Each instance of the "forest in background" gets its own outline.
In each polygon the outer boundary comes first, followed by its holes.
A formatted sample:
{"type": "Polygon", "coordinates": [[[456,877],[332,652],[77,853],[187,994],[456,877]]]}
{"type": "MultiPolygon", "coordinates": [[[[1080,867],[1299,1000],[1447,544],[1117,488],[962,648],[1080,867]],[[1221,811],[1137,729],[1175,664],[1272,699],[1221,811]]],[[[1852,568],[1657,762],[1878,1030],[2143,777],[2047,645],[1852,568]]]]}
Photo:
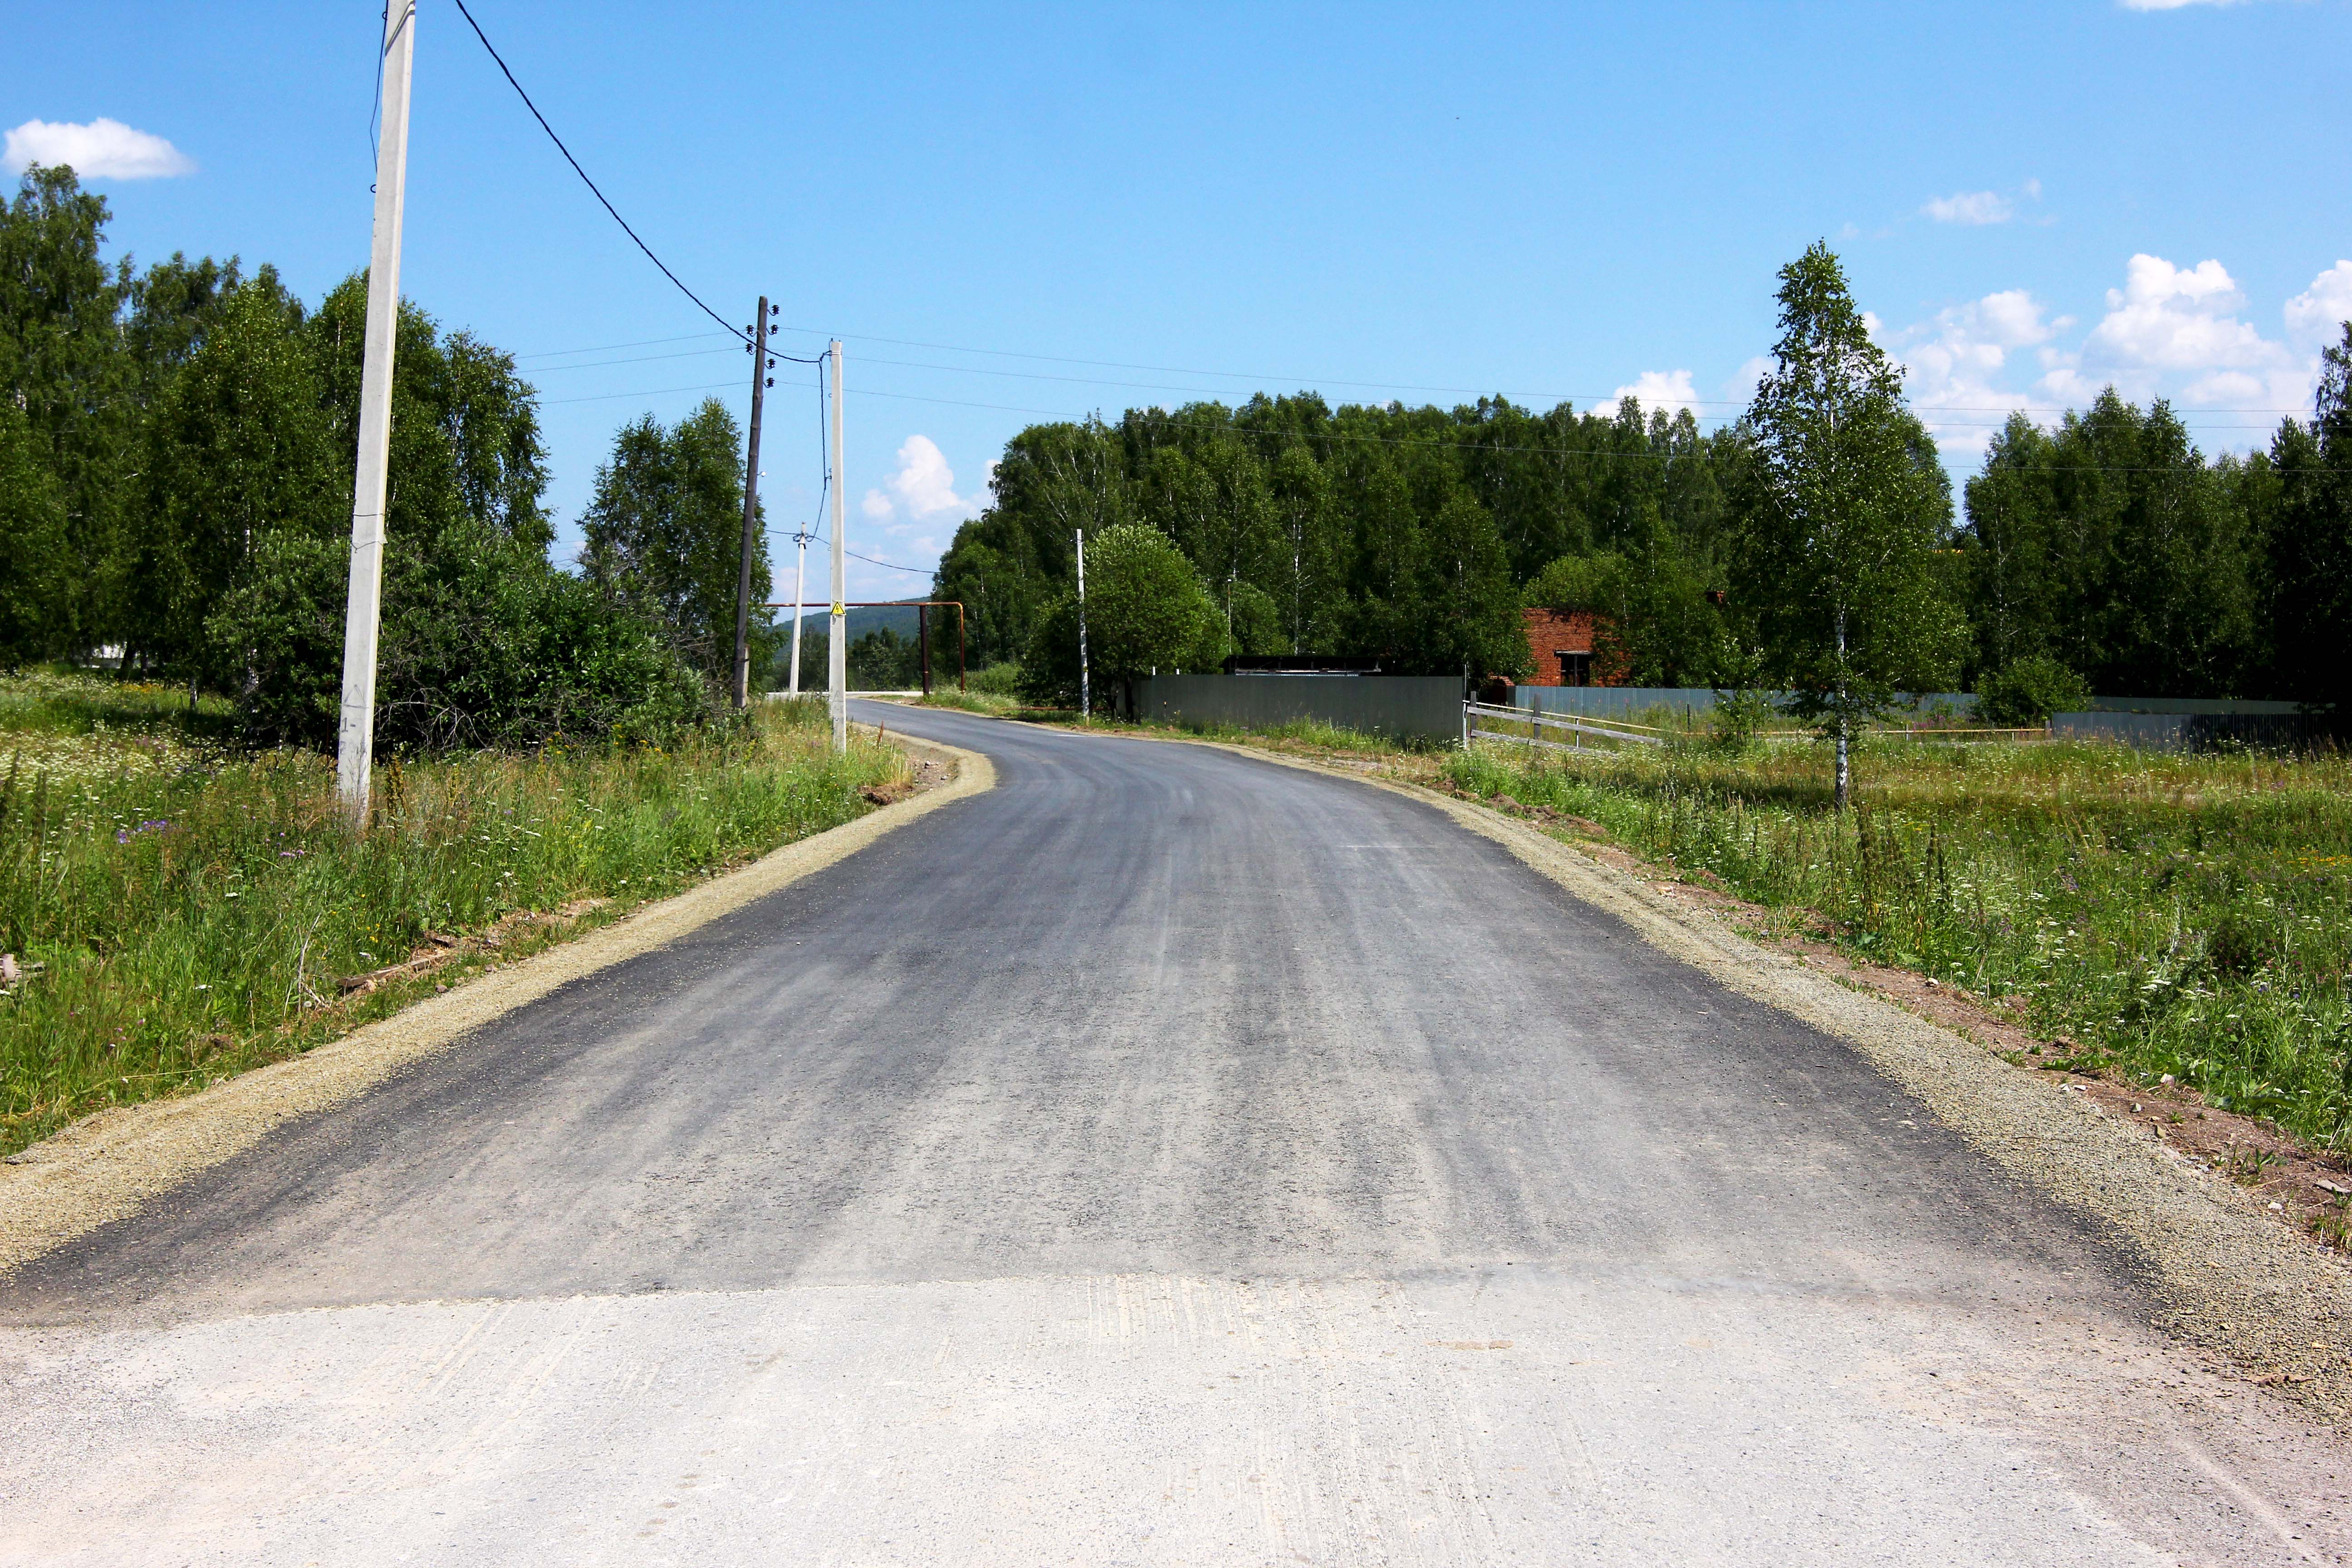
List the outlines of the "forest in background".
{"type": "MultiPolygon", "coordinates": [[[[967,604],[971,664],[1063,663],[1075,534],[1137,525],[1178,551],[1215,623],[1214,638],[1179,637],[1187,659],[1289,651],[1378,657],[1394,673],[1525,673],[1524,605],[1601,611],[1624,680],[1651,686],[1768,685],[1767,476],[1751,416],[1715,432],[1664,410],[1530,411],[1496,396],[1453,408],[1341,405],[1305,393],[1030,426],[1008,442],[985,513],[962,526],[938,567],[933,595],[967,604]]],[[[0,215],[0,665],[121,652],[126,668],[230,695],[248,742],[323,744],[337,699],[365,280],[356,275],[308,306],[267,268],[176,256],[142,269],[102,255],[106,205],[63,170],[30,169],[0,215]]],[[[741,501],[740,431],[715,400],[671,426],[646,417],[623,427],[596,479],[578,572],[554,562],[535,393],[509,354],[404,302],[397,366],[379,716],[386,746],[431,748],[655,731],[710,716],[728,671],[741,501]]],[[[2325,707],[2346,688],[2352,603],[2352,327],[2326,358],[2312,418],[2285,420],[2265,451],[2207,458],[2166,404],[2138,407],[2109,393],[2047,429],[2014,416],[1957,499],[1924,426],[1897,406],[1887,428],[1909,451],[1910,538],[1931,536],[1935,598],[1960,629],[1927,664],[1946,689],[2038,668],[2112,695],[2289,698],[2325,707]]],[[[767,670],[782,638],[756,614],[754,668],[767,670]]],[[[770,596],[764,532],[754,564],[754,601],[770,596]]]]}
{"type": "MultiPolygon", "coordinates": [[[[1074,582],[1073,533],[1140,522],[1181,548],[1230,629],[1226,652],[1379,656],[1391,673],[1526,672],[1521,605],[1599,609],[1615,621],[1626,684],[1737,687],[1754,683],[1758,634],[1738,578],[1759,489],[1749,420],[1704,433],[1687,412],[1529,410],[1496,397],[1452,408],[1340,405],[1307,394],[1126,412],[1118,421],[1033,425],[1008,442],[987,511],[961,527],[938,569],[934,594],[970,605],[976,660],[1018,659],[1074,582]]],[[[2345,687],[2351,587],[2352,325],[2328,355],[2312,420],[2286,419],[2265,452],[2206,458],[2166,403],[2137,407],[2110,392],[2048,430],[2013,416],[1957,505],[1926,428],[1909,421],[1915,461],[1935,496],[1937,588],[1967,630],[1948,678],[1969,689],[2030,660],[2059,662],[2096,692],[2147,696],[2280,698],[2331,704],[2345,687]]]]}

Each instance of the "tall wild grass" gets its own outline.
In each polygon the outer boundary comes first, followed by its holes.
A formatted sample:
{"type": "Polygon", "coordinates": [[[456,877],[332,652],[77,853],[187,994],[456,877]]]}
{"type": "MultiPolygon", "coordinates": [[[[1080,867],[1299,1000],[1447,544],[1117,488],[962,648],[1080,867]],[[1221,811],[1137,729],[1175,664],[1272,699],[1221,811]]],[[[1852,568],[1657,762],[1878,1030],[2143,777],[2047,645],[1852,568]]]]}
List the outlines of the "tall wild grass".
{"type": "Polygon", "coordinates": [[[1510,747],[1483,745],[1444,764],[1455,784],[1480,796],[1499,793],[1596,821],[1628,847],[1671,867],[1714,875],[1731,890],[1864,957],[1917,970],[2021,1005],[2029,1022],[2072,1057],[2115,1058],[2138,1075],[2176,1074],[2225,1107],[2259,1115],[2341,1153],[2352,1146],[2352,763],[2341,757],[2156,756],[2095,746],[1928,746],[1887,741],[1864,751],[1855,809],[1832,811],[1828,759],[1818,747],[1774,747],[1730,756],[1696,748],[1532,759],[1510,747]]]}

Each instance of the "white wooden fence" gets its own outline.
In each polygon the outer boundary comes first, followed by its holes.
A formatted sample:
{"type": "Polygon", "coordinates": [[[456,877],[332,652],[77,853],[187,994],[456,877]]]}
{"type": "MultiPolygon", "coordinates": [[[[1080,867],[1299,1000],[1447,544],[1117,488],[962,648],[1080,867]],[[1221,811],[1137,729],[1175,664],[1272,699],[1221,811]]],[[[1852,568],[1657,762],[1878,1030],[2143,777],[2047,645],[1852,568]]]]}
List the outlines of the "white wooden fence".
{"type": "Polygon", "coordinates": [[[1587,735],[1635,744],[1656,746],[1664,744],[1664,732],[1652,727],[1586,715],[1549,713],[1528,710],[1469,701],[1463,704],[1463,742],[1465,751],[1475,739],[1494,739],[1553,750],[1580,750],[1587,735]],[[1571,736],[1568,742],[1543,738],[1545,731],[1571,736]]]}

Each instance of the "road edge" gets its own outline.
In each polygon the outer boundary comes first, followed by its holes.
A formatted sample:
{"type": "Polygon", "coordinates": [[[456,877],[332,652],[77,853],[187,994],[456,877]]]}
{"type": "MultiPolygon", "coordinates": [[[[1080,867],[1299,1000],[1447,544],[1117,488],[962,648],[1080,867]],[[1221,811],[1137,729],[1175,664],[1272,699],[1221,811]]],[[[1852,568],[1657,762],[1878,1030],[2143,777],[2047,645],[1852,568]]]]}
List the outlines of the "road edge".
{"type": "Polygon", "coordinates": [[[1151,738],[1204,746],[1389,791],[1437,808],[1465,828],[1492,841],[1576,899],[1623,920],[1645,942],[1736,991],[1853,1046],[1966,1142],[2009,1173],[2116,1235],[2149,1270],[2149,1288],[2168,1310],[2156,1325],[2216,1355],[2258,1382],[2281,1384],[2293,1395],[2339,1421],[2352,1416],[2352,1273],[2255,1207],[2257,1201],[2222,1176],[2196,1166],[2147,1132],[2004,1060],[1976,1041],[1751,940],[1712,913],[1682,906],[1638,878],[1507,815],[1407,783],[1229,742],[1171,736],[1151,738]]]}
{"type": "Polygon", "coordinates": [[[837,826],[780,847],[757,861],[383,1018],[298,1057],[260,1067],[186,1096],[111,1109],[78,1121],[0,1165],[0,1278],[45,1253],[124,1216],[205,1169],[245,1152],[289,1121],[346,1102],[404,1068],[448,1049],[495,1020],[591,973],[665,946],[758,900],[831,866],[935,809],[995,787],[994,765],[980,752],[916,737],[889,734],[890,742],[953,764],[950,781],[837,826]]]}

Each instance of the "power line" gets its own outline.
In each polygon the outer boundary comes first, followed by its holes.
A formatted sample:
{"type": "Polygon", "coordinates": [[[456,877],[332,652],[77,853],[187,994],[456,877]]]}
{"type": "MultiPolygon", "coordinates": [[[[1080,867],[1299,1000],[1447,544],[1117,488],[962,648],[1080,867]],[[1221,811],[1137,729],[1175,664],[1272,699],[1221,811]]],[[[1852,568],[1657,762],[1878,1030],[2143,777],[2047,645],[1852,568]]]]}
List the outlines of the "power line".
{"type": "Polygon", "coordinates": [[[467,9],[464,0],[456,0],[457,8],[515,91],[556,147],[614,221],[672,284],[702,311],[748,347],[751,334],[738,331],[684,284],[639,236],[596,185],[538,109],[467,9]]]}
{"type": "MultiPolygon", "coordinates": [[[[1215,389],[1048,374],[1042,373],[996,370],[984,367],[950,365],[866,356],[861,362],[866,364],[936,370],[951,373],[1140,390],[1168,391],[1211,396],[1217,395],[1215,389]]],[[[1908,404],[1915,414],[1966,414],[1979,417],[1931,419],[1928,423],[1945,428],[2003,428],[2009,416],[1986,407],[1908,404]]],[[[2269,423],[2224,423],[2217,419],[2189,420],[2202,429],[2270,429],[2269,423]]],[[[2021,405],[2015,412],[2075,412],[2021,405]]],[[[2215,411],[2229,414],[2260,413],[2263,410],[2237,408],[2215,411]]],[[[1612,416],[1593,406],[1583,411],[1605,418],[1612,416]]],[[[1520,395],[1531,404],[1549,395],[1520,395]]],[[[1686,401],[1693,405],[1710,400],[1678,400],[1674,406],[1681,406],[1686,401]]],[[[1654,409],[1669,406],[1664,403],[1653,405],[1654,409]]],[[[2175,414],[2198,411],[2175,409],[2175,414]]]]}
{"type": "Polygon", "coordinates": [[[593,395],[555,399],[541,399],[542,405],[549,406],[591,401],[608,401],[662,395],[674,393],[730,389],[740,387],[740,379],[719,383],[602,395],[593,395]]]}
{"type": "MultiPolygon", "coordinates": [[[[1323,376],[1247,373],[1086,359],[856,334],[863,342],[1036,362],[1274,384],[1362,387],[1372,390],[1430,392],[1477,396],[1496,395],[1496,388],[1361,381],[1323,376]]],[[[1532,392],[1520,394],[1531,403],[1545,399],[1614,404],[1617,395],[1566,392],[1532,392]]],[[[1021,376],[1024,373],[992,371],[984,368],[869,359],[863,363],[893,364],[971,374],[1021,376]]],[[[2174,413],[2301,414],[2302,408],[2174,407],[2174,413]]],[[[1676,399],[1678,405],[1743,408],[1748,405],[1743,399],[1676,399]]],[[[1914,411],[1970,413],[1984,411],[1972,405],[1910,405],[1914,411]]],[[[2071,405],[2018,405],[2019,412],[2062,413],[2074,411],[2071,405]]],[[[1145,389],[1189,391],[1197,389],[1102,381],[1091,384],[1143,385],[1145,389]]],[[[777,330],[826,336],[818,330],[786,326],[777,330]]],[[[1089,379],[1034,376],[1037,379],[1086,381],[1089,379]]]]}
{"type": "Polygon", "coordinates": [[[924,569],[903,566],[883,561],[845,549],[845,553],[856,559],[889,569],[921,575],[936,575],[935,570],[928,572],[924,569]]]}
{"type": "MultiPolygon", "coordinates": [[[[583,353],[603,353],[644,346],[657,346],[681,342],[698,341],[724,335],[709,331],[653,340],[646,340],[558,351],[545,351],[515,356],[517,362],[562,357],[583,353]]],[[[719,350],[697,352],[724,352],[719,350]]]]}
{"type": "MultiPolygon", "coordinates": [[[[1192,427],[1247,437],[1268,435],[1327,443],[1339,441],[1404,447],[1468,447],[1492,453],[1563,457],[1570,456],[1662,462],[1670,460],[1676,454],[1618,449],[1498,445],[1481,441],[1470,431],[1454,439],[1381,436],[1358,432],[1323,431],[1255,431],[1229,421],[1184,421],[1155,408],[1124,411],[1166,428],[1192,427]]],[[[1023,414],[1063,423],[1077,422],[1091,416],[1065,411],[929,397],[857,387],[853,395],[1023,414]]],[[[724,390],[738,385],[730,382],[625,393],[542,400],[543,405],[654,396],[680,392],[724,390]]],[[[2067,465],[2036,469],[2040,471],[2094,472],[2168,472],[2170,468],[2155,466],[2067,465]]]]}
{"type": "MultiPolygon", "coordinates": [[[[1113,386],[1134,390],[1159,390],[1199,393],[1207,389],[1189,388],[1061,376],[1030,376],[1025,373],[992,371],[979,368],[935,365],[878,358],[866,358],[864,363],[905,368],[924,368],[1044,380],[1078,384],[1113,386]]],[[[858,388],[857,395],[1034,415],[1057,419],[1078,417],[1060,411],[932,397],[858,388]]],[[[726,352],[717,349],[676,354],[545,367],[541,370],[570,370],[645,363],[726,352]]],[[[1926,423],[1941,429],[1996,430],[2007,427],[2007,417],[1969,419],[1931,419],[1926,423]]],[[[653,395],[680,391],[712,390],[732,383],[686,387],[653,389],[642,394],[620,394],[545,400],[549,405],[653,395]]],[[[2209,420],[2194,421],[2198,428],[2208,430],[2267,430],[2273,427],[2267,423],[2225,423],[2209,420]]],[[[822,363],[822,355],[813,361],[784,355],[799,363],[822,363]]],[[[1604,418],[1611,417],[1587,409],[1586,414],[1604,418]]],[[[1922,411],[1922,405],[1914,405],[1914,412],[1922,411]]]]}
{"type": "MultiPolygon", "coordinates": [[[[1163,429],[1186,426],[1247,437],[1267,436],[1307,441],[1339,441],[1402,447],[1468,448],[1491,453],[1564,457],[1570,456],[1667,462],[1680,455],[1671,452],[1501,445],[1479,440],[1474,430],[1459,430],[1454,438],[1392,437],[1342,431],[1255,430],[1230,421],[1184,421],[1157,408],[1126,411],[1128,415],[1154,422],[1163,429]]],[[[855,395],[1028,414],[1067,423],[1093,416],[1047,410],[916,396],[866,388],[856,390],[855,395]]],[[[2034,471],[2055,472],[2161,473],[2178,471],[2169,466],[2092,465],[2037,465],[2034,471]]],[[[2336,472],[2352,470],[2319,469],[2304,471],[2336,472]]]]}
{"type": "MultiPolygon", "coordinates": [[[[1375,390],[1437,392],[1469,395],[1514,397],[1496,389],[1378,382],[1362,382],[1324,377],[1288,377],[1244,373],[1130,364],[1003,351],[972,349],[887,338],[866,338],[862,341],[1097,367],[1144,370],[1265,384],[1289,381],[1308,388],[1323,385],[1364,387],[1375,390]]],[[[1142,390],[1170,391],[1215,398],[1219,389],[969,366],[869,357],[861,363],[901,368],[919,368],[949,373],[1142,390]]],[[[518,360],[553,358],[708,338],[719,334],[704,333],[516,356],[518,360]]],[[[1586,402],[1586,413],[1597,413],[1617,402],[1616,397],[1585,394],[1521,392],[1515,398],[1532,405],[1546,399],[1586,402]]],[[[2301,415],[2303,409],[2171,405],[2175,415],[2301,415]]],[[[1982,405],[1938,405],[1913,403],[1906,405],[1915,413],[1994,416],[1997,410],[1982,405]]],[[[1929,422],[1948,427],[1997,428],[2007,422],[2005,415],[1976,421],[1943,418],[1929,422]]],[[[621,364],[721,352],[714,349],[671,355],[543,367],[549,369],[591,368],[594,364],[621,364]]],[[[1748,405],[1733,399],[1674,399],[1673,406],[1743,408],[1748,405]]],[[[2010,412],[2052,414],[2080,412],[2075,405],[2015,405],[2010,412]]],[[[2204,428],[2270,428],[2268,424],[2228,425],[2200,418],[2193,422],[2204,428]]],[[[824,356],[779,355],[803,363],[821,363],[824,356]]],[[[814,329],[779,326],[779,331],[815,332],[814,329]]],[[[966,404],[977,407],[1000,407],[1004,405],[966,404]]],[[[1049,412],[1040,410],[1007,409],[1017,412],[1049,412]]],[[[1652,407],[1669,406],[1661,401],[1652,407]]]]}
{"type": "Polygon", "coordinates": [[[382,35],[388,23],[387,10],[380,10],[374,43],[375,54],[373,63],[373,92],[369,125],[371,192],[374,189],[373,176],[377,166],[380,142],[379,130],[382,103],[382,73],[383,53],[382,35]]]}
{"type": "MultiPolygon", "coordinates": [[[[935,574],[935,570],[905,566],[871,557],[845,548],[845,553],[857,560],[888,569],[919,575],[935,574]]],[[[829,536],[822,531],[809,531],[808,538],[812,544],[829,543],[829,536]]],[[[780,531],[772,528],[767,531],[770,536],[775,536],[780,531]]]]}
{"type": "Polygon", "coordinates": [[[543,365],[531,368],[530,374],[535,374],[659,362],[726,353],[733,351],[734,344],[707,349],[682,351],[666,354],[647,356],[632,356],[619,359],[592,360],[571,363],[543,365]]]}

